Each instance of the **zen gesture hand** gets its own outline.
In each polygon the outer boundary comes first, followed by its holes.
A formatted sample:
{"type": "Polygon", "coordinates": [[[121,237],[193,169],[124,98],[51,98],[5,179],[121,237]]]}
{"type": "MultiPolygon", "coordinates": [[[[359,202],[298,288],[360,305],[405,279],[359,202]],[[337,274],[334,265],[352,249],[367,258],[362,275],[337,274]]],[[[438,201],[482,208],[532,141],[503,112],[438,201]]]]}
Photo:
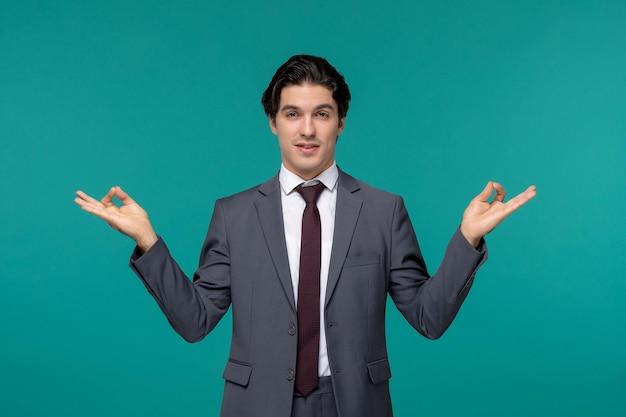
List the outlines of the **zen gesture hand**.
{"type": "Polygon", "coordinates": [[[505,203],[505,191],[502,185],[498,183],[490,181],[486,186],[481,193],[476,196],[470,203],[464,212],[461,227],[461,231],[465,238],[475,247],[477,247],[482,237],[491,231],[507,217],[523,205],[532,199],[536,194],[536,186],[530,186],[526,190],[505,203]],[[491,203],[487,201],[495,189],[496,194],[491,203]]]}
{"type": "Polygon", "coordinates": [[[142,252],[146,252],[158,239],[149,221],[148,216],[144,209],[140,206],[127,194],[118,186],[111,188],[107,194],[99,201],[80,191],[75,192],[77,196],[74,200],[82,209],[97,216],[105,221],[113,228],[134,239],[142,252]],[[113,197],[117,197],[122,203],[121,207],[116,206],[113,201],[113,197]]]}

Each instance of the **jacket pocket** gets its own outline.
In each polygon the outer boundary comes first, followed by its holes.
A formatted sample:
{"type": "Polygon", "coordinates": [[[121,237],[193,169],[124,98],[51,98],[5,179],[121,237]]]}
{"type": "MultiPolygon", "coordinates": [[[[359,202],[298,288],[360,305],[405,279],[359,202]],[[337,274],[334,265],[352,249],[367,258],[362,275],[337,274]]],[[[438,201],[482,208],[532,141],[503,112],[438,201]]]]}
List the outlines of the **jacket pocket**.
{"type": "Polygon", "coordinates": [[[354,267],[370,265],[376,265],[380,264],[380,254],[372,254],[370,255],[366,255],[346,258],[344,262],[343,268],[347,268],[354,267]]]}
{"type": "Polygon", "coordinates": [[[236,384],[245,387],[248,385],[250,377],[252,370],[252,366],[244,363],[229,360],[226,365],[225,369],[222,376],[226,380],[236,384]]]}
{"type": "Polygon", "coordinates": [[[391,372],[389,362],[387,358],[371,362],[367,365],[370,377],[372,383],[376,384],[387,381],[391,378],[391,372]]]}

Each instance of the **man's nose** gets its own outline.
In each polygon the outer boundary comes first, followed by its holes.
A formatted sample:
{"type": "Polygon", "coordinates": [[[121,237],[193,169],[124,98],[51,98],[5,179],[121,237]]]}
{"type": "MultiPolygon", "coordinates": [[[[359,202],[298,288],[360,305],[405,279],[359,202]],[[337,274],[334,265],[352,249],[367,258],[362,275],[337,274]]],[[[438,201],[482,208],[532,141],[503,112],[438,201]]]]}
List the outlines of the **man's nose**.
{"type": "Polygon", "coordinates": [[[301,128],[301,135],[305,137],[314,137],[315,135],[315,125],[312,117],[308,116],[302,119],[301,128]]]}

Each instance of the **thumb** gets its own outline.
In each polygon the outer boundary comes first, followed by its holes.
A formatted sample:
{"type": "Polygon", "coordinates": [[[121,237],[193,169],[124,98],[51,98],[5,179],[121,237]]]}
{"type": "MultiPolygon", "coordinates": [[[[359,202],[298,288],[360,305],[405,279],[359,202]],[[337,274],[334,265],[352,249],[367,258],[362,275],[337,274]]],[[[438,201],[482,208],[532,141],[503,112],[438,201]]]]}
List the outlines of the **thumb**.
{"type": "Polygon", "coordinates": [[[493,191],[493,182],[489,181],[486,185],[484,189],[473,199],[477,201],[485,202],[488,200],[491,195],[493,191]]]}

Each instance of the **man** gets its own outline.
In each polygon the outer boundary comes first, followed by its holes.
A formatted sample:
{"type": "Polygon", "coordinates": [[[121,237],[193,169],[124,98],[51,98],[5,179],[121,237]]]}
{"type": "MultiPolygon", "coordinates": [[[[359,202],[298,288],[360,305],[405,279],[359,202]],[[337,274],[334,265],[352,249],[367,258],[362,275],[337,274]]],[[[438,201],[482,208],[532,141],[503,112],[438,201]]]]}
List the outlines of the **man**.
{"type": "Polygon", "coordinates": [[[534,185],[505,204],[503,186],[490,181],[464,212],[462,223],[453,236],[437,274],[429,277],[408,215],[401,198],[373,188],[339,170],[334,160],[335,146],[344,126],[351,94],[342,76],[324,59],[305,55],[294,56],[278,69],[261,99],[272,131],[278,138],[283,163],[278,175],[259,186],[217,201],[193,282],[184,275],[152,227],[145,211],[119,187],[113,187],[100,202],[78,190],[75,202],[136,241],[137,247],[130,262],[176,331],[189,342],[199,341],[211,331],[228,309],[232,308],[233,331],[230,354],[223,376],[226,381],[221,416],[302,416],[383,417],[392,415],[388,381],[391,376],[385,341],[385,306],[388,293],[408,322],[427,338],[439,338],[453,320],[469,290],[477,269],[488,258],[483,236],[536,194],[534,185]],[[123,203],[119,208],[112,202],[115,196],[123,203]],[[495,189],[493,202],[487,201],[495,189]]]}

